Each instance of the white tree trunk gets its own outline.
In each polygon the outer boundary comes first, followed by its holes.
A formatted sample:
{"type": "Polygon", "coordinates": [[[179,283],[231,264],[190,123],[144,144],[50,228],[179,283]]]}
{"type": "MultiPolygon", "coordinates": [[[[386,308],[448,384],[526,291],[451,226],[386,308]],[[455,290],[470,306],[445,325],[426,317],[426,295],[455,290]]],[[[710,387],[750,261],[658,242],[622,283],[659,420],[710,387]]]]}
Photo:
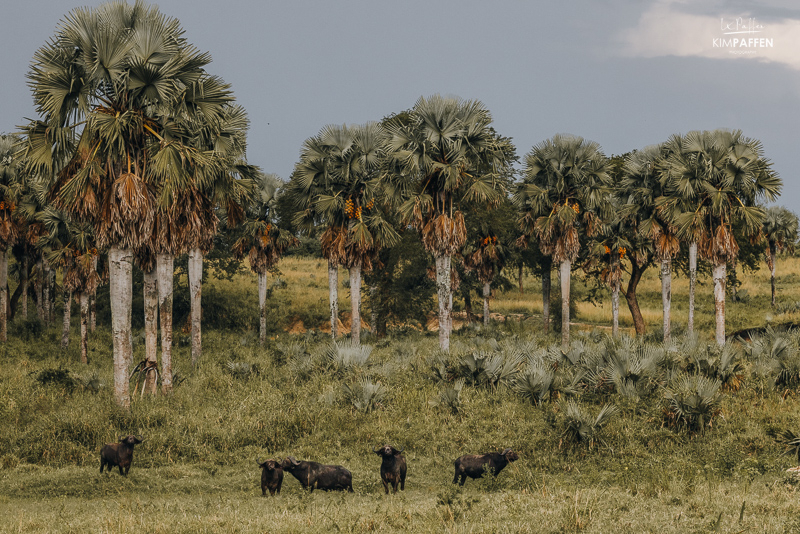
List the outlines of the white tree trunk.
{"type": "Polygon", "coordinates": [[[771,243],[769,247],[768,254],[770,254],[771,272],[771,306],[775,308],[776,300],[776,290],[775,286],[776,266],[776,249],[775,245],[771,243]]]}
{"type": "Polygon", "coordinates": [[[38,283],[35,284],[36,295],[37,315],[40,322],[44,323],[44,309],[43,296],[45,279],[44,276],[44,269],[43,260],[40,258],[37,262],[37,269],[38,283]]]}
{"type": "Polygon", "coordinates": [[[328,264],[329,300],[329,304],[331,325],[331,337],[335,340],[338,334],[338,266],[334,265],[329,261],[328,264]]]}
{"type": "Polygon", "coordinates": [[[721,346],[725,344],[725,301],[726,279],[726,262],[714,265],[712,271],[714,287],[715,312],[716,334],[715,338],[718,345],[721,346]]]}
{"type": "Polygon", "coordinates": [[[370,290],[371,316],[371,330],[376,337],[378,333],[378,306],[378,288],[377,284],[371,284],[369,290],[370,290]]]}
{"type": "Polygon", "coordinates": [[[619,303],[620,285],[620,281],[616,280],[612,288],[612,338],[617,338],[619,334],[619,303]]]}
{"type": "Polygon", "coordinates": [[[687,330],[690,335],[693,333],[694,327],[695,289],[696,291],[697,269],[697,260],[698,246],[696,242],[692,242],[689,247],[689,309],[687,330]]]}
{"type": "Polygon", "coordinates": [[[487,282],[483,284],[483,321],[484,325],[489,325],[490,315],[489,303],[489,299],[491,295],[491,283],[487,282]]]}
{"type": "Polygon", "coordinates": [[[81,363],[87,365],[88,365],[88,333],[89,311],[89,295],[85,292],[81,292],[78,296],[80,307],[80,335],[81,357],[81,363]]]}
{"type": "Polygon", "coordinates": [[[671,259],[666,259],[661,261],[662,302],[663,314],[663,340],[665,343],[671,340],[671,323],[670,319],[671,309],[671,259]]]}
{"type": "Polygon", "coordinates": [[[172,379],[171,354],[173,334],[172,330],[174,255],[169,253],[160,253],[156,257],[158,281],[158,300],[161,329],[161,368],[162,394],[169,395],[172,391],[172,379]]]}
{"type": "Polygon", "coordinates": [[[145,383],[142,390],[151,395],[155,395],[157,390],[157,375],[156,371],[157,367],[158,337],[158,309],[159,305],[158,292],[158,270],[155,265],[150,271],[144,273],[143,288],[144,312],[145,338],[145,352],[146,366],[145,383]]]}
{"type": "Polygon", "coordinates": [[[71,322],[72,291],[63,291],[64,304],[62,322],[62,330],[61,349],[67,349],[69,345],[70,330],[71,322]]]}
{"type": "Polygon", "coordinates": [[[0,251],[0,342],[5,342],[7,339],[7,319],[8,297],[8,289],[7,285],[8,275],[8,251],[0,251]]]}
{"type": "Polygon", "coordinates": [[[29,279],[29,258],[27,254],[24,254],[23,258],[22,281],[23,288],[21,298],[22,299],[21,308],[22,316],[23,320],[27,320],[28,316],[28,301],[29,279]]]}
{"type": "Polygon", "coordinates": [[[435,258],[436,270],[436,279],[438,302],[439,339],[440,345],[440,349],[445,352],[449,352],[450,341],[451,315],[451,286],[450,267],[451,257],[449,256],[438,256],[435,258]]]}
{"type": "Polygon", "coordinates": [[[547,268],[544,269],[542,273],[542,296],[543,318],[543,328],[545,333],[549,333],[550,319],[550,304],[551,282],[551,274],[550,263],[547,261],[547,268]]]}
{"type": "Polygon", "coordinates": [[[258,289],[259,311],[259,339],[262,346],[266,344],[266,307],[267,285],[267,274],[265,270],[264,272],[258,272],[258,289]]]}
{"type": "Polygon", "coordinates": [[[191,345],[192,365],[193,369],[198,363],[201,356],[202,350],[201,315],[201,297],[202,285],[203,257],[199,248],[194,248],[189,251],[188,260],[188,268],[191,312],[191,345]]]}
{"type": "Polygon", "coordinates": [[[361,296],[361,263],[359,262],[349,269],[350,283],[351,311],[351,340],[356,344],[360,344],[361,320],[360,312],[361,296]]]}
{"type": "MultiPolygon", "coordinates": [[[[97,288],[95,287],[92,292],[89,296],[89,306],[90,330],[93,334],[96,329],[96,300],[97,288]]],[[[94,255],[93,260],[93,269],[96,274],[97,271],[98,259],[99,259],[97,255],[94,255]]]]}
{"type": "Polygon", "coordinates": [[[111,247],[108,254],[109,258],[109,276],[112,322],[114,373],[114,397],[117,404],[126,409],[130,409],[129,372],[132,356],[131,321],[132,279],[132,266],[133,256],[130,249],[122,249],[115,245],[111,247]]]}
{"type": "Polygon", "coordinates": [[[51,323],[50,308],[50,267],[48,262],[45,259],[42,264],[44,269],[43,274],[43,289],[42,300],[43,318],[45,326],[49,327],[51,323]]]}
{"type": "Polygon", "coordinates": [[[570,346],[570,308],[569,304],[570,298],[571,268],[571,262],[566,260],[561,263],[560,270],[560,276],[562,303],[562,350],[566,352],[570,346]]]}

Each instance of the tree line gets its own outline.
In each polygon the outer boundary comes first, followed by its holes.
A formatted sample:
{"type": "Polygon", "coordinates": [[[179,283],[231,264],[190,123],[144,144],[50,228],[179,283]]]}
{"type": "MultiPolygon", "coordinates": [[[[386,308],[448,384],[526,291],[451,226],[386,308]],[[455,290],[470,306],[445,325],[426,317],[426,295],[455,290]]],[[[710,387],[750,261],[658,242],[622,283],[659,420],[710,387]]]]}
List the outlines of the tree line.
{"type": "MultiPolygon", "coordinates": [[[[562,297],[562,346],[569,348],[570,274],[578,263],[611,287],[616,333],[622,272],[630,273],[626,298],[638,333],[645,331],[636,299],[636,285],[649,265],[661,264],[664,299],[664,338],[669,338],[670,268],[682,242],[689,245],[690,272],[695,273],[698,256],[713,265],[718,343],[724,343],[725,266],[738,259],[740,239],[766,243],[772,272],[776,253],[797,241],[797,218],[788,211],[762,206],[777,199],[782,185],[758,141],[733,130],[693,132],[618,158],[608,158],[597,143],[575,136],[557,135],[531,148],[520,169],[513,141],[493,130],[491,112],[479,101],[438,96],[421,97],[411,109],[362,125],[328,125],[303,143],[295,169],[287,183],[247,162],[248,117],[225,80],[205,70],[212,58],[188,43],[179,22],[142,1],[75,9],[65,16],[53,37],[34,54],[28,77],[38,117],[0,139],[0,339],[5,340],[9,300],[7,278],[9,252],[16,260],[23,314],[27,315],[28,281],[33,275],[36,301],[43,319],[52,311],[53,269],[62,271],[66,303],[73,297],[80,303],[82,362],[87,363],[86,341],[92,322],[92,297],[100,283],[109,283],[113,338],[115,399],[122,407],[130,406],[132,266],[144,272],[145,390],[171,392],[172,299],[175,256],[187,253],[191,309],[192,364],[201,358],[201,286],[203,261],[220,233],[228,235],[234,257],[247,258],[258,279],[260,341],[266,341],[267,274],[302,234],[317,236],[329,273],[331,334],[338,336],[338,267],[349,269],[353,341],[360,342],[362,277],[369,283],[373,315],[385,317],[393,296],[380,288],[399,276],[408,257],[396,256],[401,248],[432,256],[431,276],[437,295],[440,348],[449,350],[454,293],[466,276],[478,280],[484,299],[484,320],[488,322],[490,290],[511,258],[541,274],[545,329],[549,328],[550,272],[558,264],[562,297]],[[158,324],[161,328],[161,367],[158,358],[158,324]]],[[[692,273],[689,325],[692,329],[694,280],[692,273]]]]}

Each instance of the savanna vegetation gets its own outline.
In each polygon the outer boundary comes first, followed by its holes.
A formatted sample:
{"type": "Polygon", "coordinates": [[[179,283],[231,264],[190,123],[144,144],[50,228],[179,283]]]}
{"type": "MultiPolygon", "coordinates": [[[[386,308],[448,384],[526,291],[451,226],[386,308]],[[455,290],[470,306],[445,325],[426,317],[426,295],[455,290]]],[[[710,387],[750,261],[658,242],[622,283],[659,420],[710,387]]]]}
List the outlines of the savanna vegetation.
{"type": "Polygon", "coordinates": [[[797,216],[775,205],[782,185],[759,141],[730,130],[694,131],[619,156],[606,155],[597,141],[557,134],[519,157],[511,139],[493,129],[491,112],[479,101],[433,95],[366,125],[324,126],[301,145],[295,171],[285,180],[247,163],[247,112],[236,103],[232,87],[208,70],[212,57],[191,45],[178,21],[139,1],[72,10],[32,59],[29,80],[39,118],[0,139],[0,482],[0,531],[307,532],[323,531],[584,532],[793,532],[800,528],[796,517],[799,477],[786,469],[800,460],[800,335],[794,331],[800,307],[797,216]],[[257,459],[290,456],[346,466],[353,474],[355,494],[306,494],[289,475],[279,498],[261,499],[257,459]],[[455,457],[509,448],[521,457],[499,474],[456,488],[451,482],[455,457]],[[410,468],[406,491],[384,498],[373,448],[386,442],[403,448],[410,468]],[[98,472],[100,446],[128,434],[142,435],[128,477],[98,472]],[[630,312],[620,314],[621,295],[630,312]]]}

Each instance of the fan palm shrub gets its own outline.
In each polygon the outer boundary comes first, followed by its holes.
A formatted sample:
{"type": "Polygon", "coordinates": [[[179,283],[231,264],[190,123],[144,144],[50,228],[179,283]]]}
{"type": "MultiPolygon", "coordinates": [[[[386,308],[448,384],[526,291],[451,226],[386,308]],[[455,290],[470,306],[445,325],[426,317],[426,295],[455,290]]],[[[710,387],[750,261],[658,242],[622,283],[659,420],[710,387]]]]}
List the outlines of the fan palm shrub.
{"type": "Polygon", "coordinates": [[[604,405],[596,416],[591,415],[586,409],[582,407],[573,399],[569,399],[559,404],[564,416],[564,430],[561,435],[561,440],[575,445],[584,444],[591,448],[600,440],[599,436],[600,430],[610,422],[614,416],[618,414],[619,410],[616,406],[609,404],[604,405]]]}
{"type": "Polygon", "coordinates": [[[368,345],[362,345],[354,340],[333,341],[326,350],[326,356],[329,362],[337,372],[341,372],[364,367],[373,349],[368,345]]]}
{"type": "Polygon", "coordinates": [[[701,375],[689,375],[683,374],[675,379],[664,390],[666,404],[664,410],[667,424],[677,428],[683,428],[692,433],[703,433],[707,427],[711,427],[721,411],[719,390],[722,384],[719,379],[710,379],[701,375]]]}
{"type": "Polygon", "coordinates": [[[354,383],[350,384],[343,384],[342,389],[345,400],[357,410],[366,413],[373,411],[379,407],[386,396],[387,390],[380,382],[373,382],[369,377],[364,377],[354,383]]]}

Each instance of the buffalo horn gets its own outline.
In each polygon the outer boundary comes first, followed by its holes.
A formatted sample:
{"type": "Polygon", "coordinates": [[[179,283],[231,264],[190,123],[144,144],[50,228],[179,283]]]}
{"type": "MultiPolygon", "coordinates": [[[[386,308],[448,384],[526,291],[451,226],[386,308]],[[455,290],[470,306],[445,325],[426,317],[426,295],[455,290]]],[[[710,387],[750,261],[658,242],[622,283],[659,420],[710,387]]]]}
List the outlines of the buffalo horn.
{"type": "Polygon", "coordinates": [[[135,436],[140,442],[143,441],[143,436],[141,435],[137,435],[135,436]]]}
{"type": "Polygon", "coordinates": [[[373,451],[372,452],[377,454],[380,450],[381,448],[380,447],[373,449],[373,451]]]}
{"type": "Polygon", "coordinates": [[[398,454],[402,453],[404,450],[404,446],[396,453],[398,454]]]}
{"type": "Polygon", "coordinates": [[[257,458],[257,462],[260,467],[263,463],[261,460],[257,458]]]}
{"type": "Polygon", "coordinates": [[[507,448],[502,451],[501,455],[505,456],[507,454],[513,450],[511,448],[507,448]]]}
{"type": "Polygon", "coordinates": [[[290,462],[294,465],[299,465],[299,462],[292,456],[287,457],[289,458],[290,462]]]}
{"type": "Polygon", "coordinates": [[[119,437],[119,441],[123,441],[128,437],[123,435],[119,437]]]}

